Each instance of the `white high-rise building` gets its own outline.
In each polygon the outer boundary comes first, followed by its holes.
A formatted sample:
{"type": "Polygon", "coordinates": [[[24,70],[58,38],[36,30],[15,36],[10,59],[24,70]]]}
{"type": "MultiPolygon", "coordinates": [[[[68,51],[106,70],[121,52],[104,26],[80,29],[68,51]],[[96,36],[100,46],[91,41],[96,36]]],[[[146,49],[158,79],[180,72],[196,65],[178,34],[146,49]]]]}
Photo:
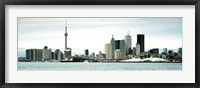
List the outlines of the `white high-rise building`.
{"type": "Polygon", "coordinates": [[[48,49],[48,47],[46,45],[42,50],[43,61],[49,61],[51,59],[52,55],[51,49],[48,49]]]}
{"type": "Polygon", "coordinates": [[[132,39],[130,35],[129,36],[129,31],[125,37],[125,44],[126,50],[126,54],[131,54],[129,52],[129,48],[133,47],[132,46],[132,39]]]}
{"type": "Polygon", "coordinates": [[[140,56],[140,44],[138,43],[136,43],[136,56],[140,56]]]}
{"type": "Polygon", "coordinates": [[[117,59],[121,59],[121,53],[120,49],[116,49],[115,52],[115,57],[113,58],[117,59]]]}

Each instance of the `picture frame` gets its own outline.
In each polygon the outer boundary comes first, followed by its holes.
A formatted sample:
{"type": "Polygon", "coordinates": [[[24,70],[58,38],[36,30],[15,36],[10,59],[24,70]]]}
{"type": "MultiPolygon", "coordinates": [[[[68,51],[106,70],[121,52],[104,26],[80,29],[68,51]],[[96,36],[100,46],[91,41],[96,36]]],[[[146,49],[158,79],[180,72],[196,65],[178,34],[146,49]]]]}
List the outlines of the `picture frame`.
{"type": "Polygon", "coordinates": [[[122,87],[131,88],[158,88],[162,87],[167,88],[199,88],[200,86],[199,73],[199,64],[200,62],[198,53],[200,49],[198,44],[200,43],[199,39],[200,35],[200,25],[198,25],[200,20],[200,0],[167,0],[163,1],[159,0],[47,0],[34,1],[28,0],[12,0],[4,1],[4,0],[0,2],[1,4],[0,8],[1,10],[0,18],[1,22],[0,27],[1,27],[1,31],[0,48],[0,64],[1,62],[0,69],[0,81],[1,79],[0,86],[3,88],[7,87],[10,88],[37,88],[35,87],[44,88],[42,87],[49,88],[67,88],[65,87],[72,88],[82,88],[80,87],[87,88],[91,88],[95,87],[99,88],[103,87],[108,88],[112,87],[115,88],[124,88],[122,87]],[[5,73],[5,64],[6,66],[5,60],[5,56],[6,52],[5,47],[6,47],[5,42],[6,38],[5,40],[6,33],[5,35],[6,26],[5,28],[6,22],[5,18],[6,18],[5,12],[6,12],[5,6],[7,5],[195,5],[195,83],[5,83],[5,78],[6,74],[5,73]]]}

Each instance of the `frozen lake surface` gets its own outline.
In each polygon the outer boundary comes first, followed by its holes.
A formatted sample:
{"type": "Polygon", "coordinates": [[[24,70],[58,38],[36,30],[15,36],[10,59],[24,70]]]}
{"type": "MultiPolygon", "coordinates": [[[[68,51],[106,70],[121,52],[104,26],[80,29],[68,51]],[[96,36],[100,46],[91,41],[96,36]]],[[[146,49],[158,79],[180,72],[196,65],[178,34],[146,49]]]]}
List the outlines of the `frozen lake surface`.
{"type": "Polygon", "coordinates": [[[125,71],[142,70],[182,70],[182,63],[92,63],[74,62],[18,62],[18,68],[17,66],[18,71],[42,71],[40,70],[49,71],[125,71]]]}

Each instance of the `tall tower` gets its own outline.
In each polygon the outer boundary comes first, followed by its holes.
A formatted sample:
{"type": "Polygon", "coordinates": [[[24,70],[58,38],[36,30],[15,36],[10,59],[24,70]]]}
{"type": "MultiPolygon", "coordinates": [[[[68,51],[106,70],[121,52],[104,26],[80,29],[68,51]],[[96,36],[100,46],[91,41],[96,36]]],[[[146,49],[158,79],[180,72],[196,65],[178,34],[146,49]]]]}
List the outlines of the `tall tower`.
{"type": "Polygon", "coordinates": [[[144,34],[138,34],[137,37],[137,42],[140,46],[140,53],[144,52],[145,45],[144,44],[145,40],[144,42],[144,34]]]}
{"type": "Polygon", "coordinates": [[[129,36],[129,31],[128,31],[126,36],[125,37],[125,43],[126,51],[126,55],[131,54],[129,51],[129,50],[132,46],[132,39],[130,35],[129,36]]]}
{"type": "Polygon", "coordinates": [[[114,57],[115,53],[114,55],[116,47],[114,46],[116,46],[115,43],[114,36],[112,34],[112,38],[110,42],[110,58],[113,59],[114,59],[114,57]]]}
{"type": "Polygon", "coordinates": [[[65,20],[65,34],[64,32],[65,40],[65,49],[64,53],[65,55],[65,59],[66,59],[71,56],[71,48],[68,48],[67,45],[67,35],[68,37],[67,28],[67,20],[65,20]]]}
{"type": "Polygon", "coordinates": [[[67,24],[65,20],[65,35],[64,33],[65,39],[65,49],[67,49],[67,35],[68,37],[67,28],[67,24]]]}

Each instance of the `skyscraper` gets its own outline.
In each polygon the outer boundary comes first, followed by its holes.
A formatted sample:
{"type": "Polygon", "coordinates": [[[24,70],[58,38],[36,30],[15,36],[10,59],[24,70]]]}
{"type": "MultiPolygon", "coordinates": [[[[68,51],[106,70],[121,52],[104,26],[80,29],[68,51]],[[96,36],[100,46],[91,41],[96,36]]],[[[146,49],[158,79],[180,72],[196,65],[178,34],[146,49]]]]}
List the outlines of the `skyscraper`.
{"type": "Polygon", "coordinates": [[[30,60],[30,49],[27,49],[26,52],[26,60],[30,60]]]}
{"type": "Polygon", "coordinates": [[[55,60],[58,60],[60,50],[58,49],[56,49],[54,55],[55,56],[55,60]]]}
{"type": "Polygon", "coordinates": [[[126,56],[126,49],[125,44],[125,40],[115,40],[115,49],[120,49],[116,52],[120,51],[120,56],[123,56],[121,57],[126,56]]]}
{"type": "Polygon", "coordinates": [[[42,50],[42,58],[43,56],[42,61],[49,61],[52,57],[52,53],[50,48],[49,50],[47,46],[45,46],[42,50]]]}
{"type": "Polygon", "coordinates": [[[130,35],[129,36],[129,31],[125,37],[125,46],[126,48],[125,52],[126,50],[126,55],[130,54],[129,53],[129,48],[133,47],[132,46],[132,39],[130,35]]]}
{"type": "Polygon", "coordinates": [[[145,38],[144,34],[138,34],[137,37],[137,42],[140,46],[140,53],[144,52],[145,48],[144,50],[145,47],[144,42],[145,44],[144,38],[145,38]]]}
{"type": "Polygon", "coordinates": [[[87,48],[85,51],[85,56],[88,56],[89,54],[89,50],[87,48]]]}
{"type": "Polygon", "coordinates": [[[59,62],[60,61],[63,59],[63,54],[60,50],[57,57],[59,62]]]}
{"type": "Polygon", "coordinates": [[[109,43],[107,44],[105,44],[105,49],[106,59],[109,59],[110,57],[110,50],[111,48],[109,43]]]}
{"type": "Polygon", "coordinates": [[[55,60],[54,59],[56,60],[56,56],[54,52],[52,52],[51,57],[52,55],[51,59],[55,60]]]}
{"type": "Polygon", "coordinates": [[[138,43],[136,43],[136,56],[140,56],[140,44],[138,43]]]}
{"type": "Polygon", "coordinates": [[[43,56],[42,55],[42,49],[36,49],[37,51],[37,61],[42,61],[43,56]]]}
{"type": "Polygon", "coordinates": [[[114,36],[112,34],[112,38],[110,42],[110,49],[111,47],[110,52],[110,58],[113,59],[114,59],[114,55],[116,55],[114,53],[116,48],[115,47],[115,43],[114,36]]]}
{"type": "Polygon", "coordinates": [[[120,40],[120,49],[121,55],[122,57],[126,56],[126,49],[125,44],[125,40],[120,40]]]}
{"type": "Polygon", "coordinates": [[[33,49],[30,49],[30,58],[29,58],[32,62],[33,60],[33,49]]]}
{"type": "Polygon", "coordinates": [[[133,47],[133,48],[132,52],[134,57],[136,54],[136,47],[133,47]]]}
{"type": "Polygon", "coordinates": [[[43,56],[42,51],[42,49],[27,49],[26,52],[26,57],[27,59],[25,60],[32,61],[42,61],[43,56]]]}
{"type": "Polygon", "coordinates": [[[120,49],[120,40],[115,40],[115,49],[120,49]]]}

